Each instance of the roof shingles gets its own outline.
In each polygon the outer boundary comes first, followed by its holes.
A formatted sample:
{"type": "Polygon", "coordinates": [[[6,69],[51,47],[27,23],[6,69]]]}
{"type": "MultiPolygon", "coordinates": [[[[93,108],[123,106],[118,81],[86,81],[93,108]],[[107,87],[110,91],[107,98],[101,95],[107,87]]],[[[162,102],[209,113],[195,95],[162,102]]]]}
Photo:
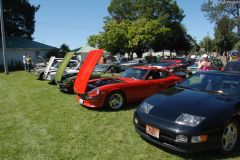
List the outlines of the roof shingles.
{"type": "MultiPolygon", "coordinates": [[[[7,36],[6,37],[6,48],[17,49],[56,49],[56,47],[53,47],[48,45],[33,41],[23,37],[7,36]]],[[[2,41],[0,38],[0,48],[2,48],[2,41]]]]}

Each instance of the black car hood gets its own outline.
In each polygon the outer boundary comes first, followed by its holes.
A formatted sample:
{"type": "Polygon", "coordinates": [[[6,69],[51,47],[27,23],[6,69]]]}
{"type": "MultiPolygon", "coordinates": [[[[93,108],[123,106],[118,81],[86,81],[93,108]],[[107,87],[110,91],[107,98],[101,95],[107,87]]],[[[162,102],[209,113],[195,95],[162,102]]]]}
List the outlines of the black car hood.
{"type": "Polygon", "coordinates": [[[155,95],[145,100],[145,102],[154,105],[153,109],[149,113],[148,115],[174,122],[181,113],[185,113],[198,116],[207,117],[221,116],[222,114],[227,115],[227,113],[232,112],[234,108],[233,107],[237,100],[236,96],[235,98],[230,96],[222,95],[206,92],[187,89],[177,88],[179,87],[173,87],[161,93],[155,95]]]}

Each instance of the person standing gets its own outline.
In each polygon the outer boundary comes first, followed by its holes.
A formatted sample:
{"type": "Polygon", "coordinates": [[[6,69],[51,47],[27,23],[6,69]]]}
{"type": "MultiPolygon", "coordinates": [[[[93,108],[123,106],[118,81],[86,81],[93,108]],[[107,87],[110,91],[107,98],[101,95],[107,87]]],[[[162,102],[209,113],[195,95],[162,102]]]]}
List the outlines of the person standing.
{"type": "Polygon", "coordinates": [[[212,69],[212,65],[210,61],[208,61],[208,56],[209,55],[205,54],[202,56],[202,60],[198,65],[198,70],[204,71],[205,70],[211,70],[212,69]]]}
{"type": "Polygon", "coordinates": [[[159,54],[157,56],[157,62],[160,62],[161,58],[159,54]]]}
{"type": "Polygon", "coordinates": [[[23,59],[24,69],[27,73],[27,58],[26,54],[23,54],[23,59]]]}
{"type": "Polygon", "coordinates": [[[31,72],[32,60],[31,56],[29,55],[28,54],[27,61],[27,66],[28,72],[31,72]]]}

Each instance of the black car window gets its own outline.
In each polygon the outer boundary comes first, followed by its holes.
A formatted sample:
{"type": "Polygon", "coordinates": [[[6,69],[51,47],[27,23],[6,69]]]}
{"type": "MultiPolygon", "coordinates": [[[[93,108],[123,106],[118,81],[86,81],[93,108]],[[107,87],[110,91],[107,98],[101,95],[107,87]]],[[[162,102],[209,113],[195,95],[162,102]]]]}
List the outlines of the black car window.
{"type": "Polygon", "coordinates": [[[229,95],[240,95],[240,76],[228,75],[223,74],[205,73],[199,72],[197,73],[188,79],[179,84],[179,86],[186,87],[186,88],[195,89],[203,91],[208,91],[222,93],[229,95]]]}
{"type": "Polygon", "coordinates": [[[105,72],[111,68],[109,65],[99,64],[95,66],[94,71],[95,72],[105,72]]]}
{"type": "Polygon", "coordinates": [[[135,68],[130,68],[128,69],[124,72],[123,73],[121,76],[121,77],[126,78],[131,78],[140,79],[144,79],[145,76],[147,71],[148,71],[147,69],[135,68]]]}
{"type": "Polygon", "coordinates": [[[166,78],[168,76],[168,72],[164,71],[156,70],[151,70],[148,75],[146,79],[149,80],[155,79],[159,79],[166,78]]]}
{"type": "Polygon", "coordinates": [[[236,72],[240,72],[240,62],[228,62],[225,67],[224,70],[225,71],[236,72]]]}

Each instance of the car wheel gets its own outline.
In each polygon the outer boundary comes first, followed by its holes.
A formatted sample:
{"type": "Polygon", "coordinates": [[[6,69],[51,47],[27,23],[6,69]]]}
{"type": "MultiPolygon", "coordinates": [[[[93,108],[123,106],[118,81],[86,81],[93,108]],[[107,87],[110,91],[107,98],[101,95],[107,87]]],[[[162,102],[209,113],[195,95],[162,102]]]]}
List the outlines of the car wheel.
{"type": "Polygon", "coordinates": [[[220,151],[223,153],[228,153],[230,152],[236,147],[239,136],[239,127],[238,123],[234,120],[233,120],[229,122],[225,127],[221,137],[221,142],[220,151]]]}
{"type": "Polygon", "coordinates": [[[43,80],[43,77],[44,73],[41,73],[39,77],[39,80],[43,80]]]}
{"type": "Polygon", "coordinates": [[[125,97],[123,93],[119,91],[115,91],[111,93],[110,93],[107,98],[106,101],[106,106],[111,109],[116,110],[117,110],[123,107],[125,103],[125,97]]]}

